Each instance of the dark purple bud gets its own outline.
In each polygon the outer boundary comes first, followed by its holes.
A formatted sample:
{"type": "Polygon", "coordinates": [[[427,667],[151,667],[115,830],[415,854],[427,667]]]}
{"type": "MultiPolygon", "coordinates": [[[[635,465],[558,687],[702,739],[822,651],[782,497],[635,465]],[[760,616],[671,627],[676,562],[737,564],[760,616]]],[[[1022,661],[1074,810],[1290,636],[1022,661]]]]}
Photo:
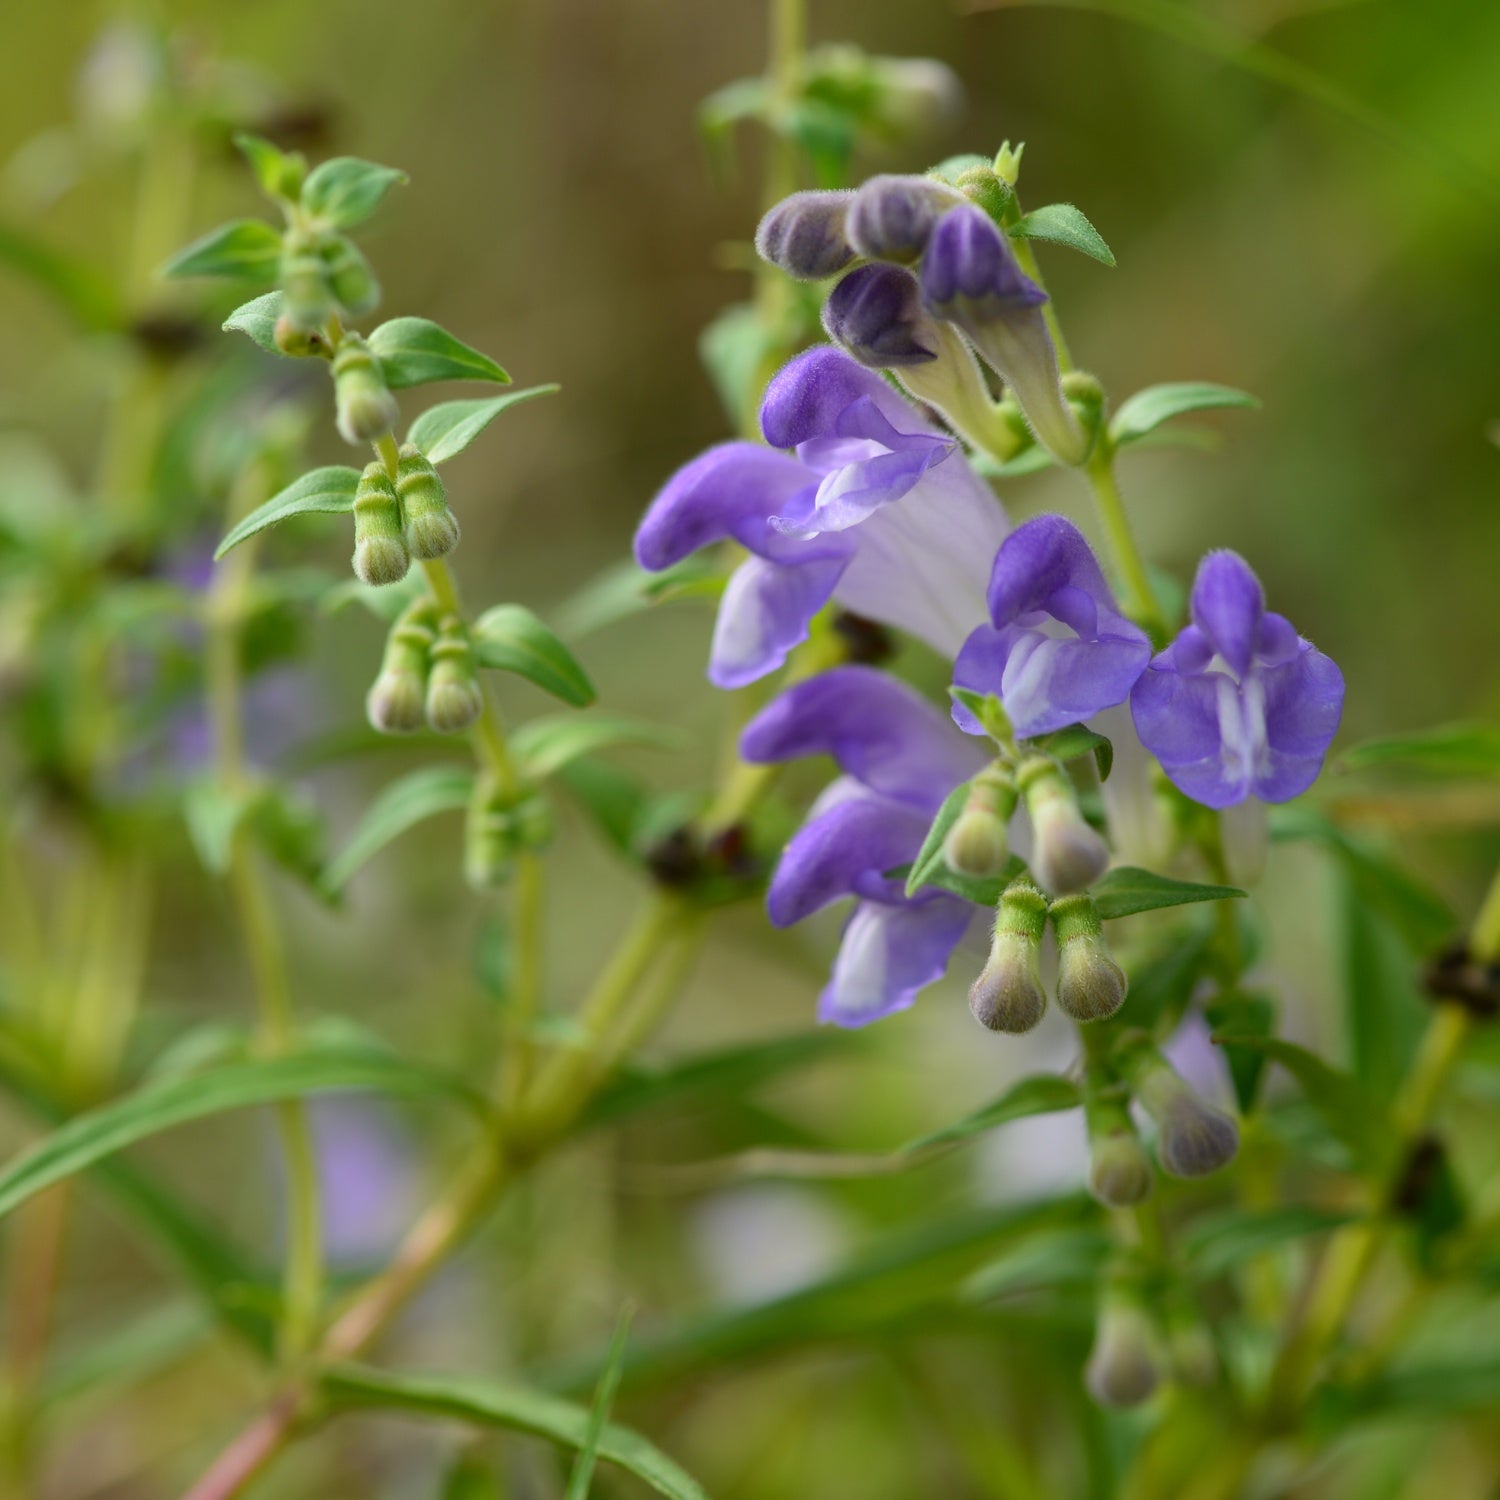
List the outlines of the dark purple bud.
{"type": "Polygon", "coordinates": [[[984,211],[965,203],[946,212],[933,228],[922,264],[922,290],[929,307],[941,315],[959,299],[969,302],[968,315],[982,319],[1037,306],[1046,301],[1046,294],[1024,274],[1004,234],[984,211]]]}
{"type": "Polygon", "coordinates": [[[911,273],[895,265],[875,264],[856,268],[838,283],[825,305],[822,322],[830,337],[868,368],[882,369],[926,363],[937,357],[940,332],[923,307],[919,285],[911,273]]]}
{"type": "Polygon", "coordinates": [[[921,259],[937,221],[952,208],[963,205],[963,197],[954,190],[925,177],[886,175],[871,178],[855,193],[847,213],[846,234],[857,253],[870,259],[912,264],[921,259]]]}
{"type": "Polygon", "coordinates": [[[855,256],[845,234],[845,221],[852,194],[846,191],[802,191],[788,196],[766,213],[758,228],[755,241],[758,254],[796,279],[813,281],[828,278],[847,266],[855,256]]]}

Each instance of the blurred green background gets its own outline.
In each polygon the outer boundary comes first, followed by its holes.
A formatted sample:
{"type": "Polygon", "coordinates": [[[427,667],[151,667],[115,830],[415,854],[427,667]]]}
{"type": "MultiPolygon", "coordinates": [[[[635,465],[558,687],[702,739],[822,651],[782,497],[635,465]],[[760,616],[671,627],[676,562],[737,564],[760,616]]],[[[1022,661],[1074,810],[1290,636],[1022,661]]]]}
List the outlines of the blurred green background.
{"type": "MultiPolygon", "coordinates": [[[[1153,450],[1128,455],[1123,482],[1148,553],[1183,577],[1213,544],[1245,552],[1278,608],[1342,664],[1350,685],[1344,740],[1500,708],[1500,461],[1495,343],[1500,325],[1500,8],[1490,0],[1285,0],[955,8],[929,0],[811,0],[811,39],[947,61],[969,93],[964,116],[922,151],[862,161],[861,169],[916,170],[945,155],[1025,140],[1024,199],[1078,203],[1113,246],[1115,271],[1052,248],[1045,267],[1076,354],[1117,399],[1152,381],[1207,378],[1255,392],[1265,407],[1212,422],[1219,451],[1153,450]]],[[[329,112],[324,149],[399,164],[413,179],[365,242],[386,287],[385,313],[422,312],[499,358],[521,384],[559,380],[563,394],[518,410],[452,468],[449,484],[466,533],[457,565],[471,600],[519,599],[548,617],[591,576],[624,554],[636,519],[665,474],[729,430],[697,358],[697,335],[722,305],[746,296],[743,249],[757,219],[759,142],[746,130],[732,183],[711,172],[693,120],[702,96],[763,64],[763,7],[724,0],[350,0],[112,5],[8,0],[0,120],[0,218],[27,223],[101,268],[129,254],[130,156],[98,126],[77,163],[47,133],[79,116],[82,62],[106,21],[138,15],[273,76],[287,102],[329,112]]],[[[904,1224],[1076,1175],[1081,1144],[1060,1127],[1013,1132],[993,1148],[896,1181],[666,1193],[644,1164],[703,1158],[765,1140],[879,1150],[946,1120],[1040,1057],[1062,1060],[1061,1031],[1014,1049],[976,1048],[956,983],[857,1045],[858,1061],[581,1147],[534,1183],[404,1323],[400,1349],[412,1361],[501,1371],[593,1351],[626,1295],[642,1303],[641,1327],[670,1327],[696,1309],[785,1289],[855,1251],[879,1224],[904,1224]]],[[[1020,1332],[999,1320],[982,1342],[789,1355],[632,1394],[622,1409],[725,1500],[879,1500],[923,1494],[984,1495],[985,1411],[1031,1422],[1020,1332]]],[[[453,821],[414,833],[362,877],[345,914],[288,895],[299,1000],[309,1013],[352,1014],[432,1058],[460,1062],[488,1027],[472,964],[482,924],[457,878],[453,821]]],[[[90,1439],[56,1460],[56,1495],[152,1496],[187,1478],[258,1393],[254,1374],[230,1352],[207,1350],[88,1414],[90,1439]]],[[[577,642],[608,707],[677,725],[685,748],[620,757],[662,788],[698,786],[709,773],[724,705],[703,682],[709,613],[678,603],[577,642]]],[[[719,925],[665,1050],[804,1028],[837,923],[772,937],[756,911],[736,911],[719,925]]],[[[0,427],[48,437],[84,479],[112,351],[79,344],[55,309],[0,266],[0,427]]],[[[183,847],[178,875],[157,903],[144,1051],[191,1016],[242,1014],[249,1005],[225,910],[183,847]]],[[[566,1010],[634,904],[633,877],[566,818],[550,920],[553,1005],[566,1010]]],[[[276,1495],[427,1495],[453,1438],[350,1421],[286,1466],[276,1495]]],[[[251,1241],[275,1246],[273,1147],[259,1122],[215,1123],[144,1152],[251,1241]]],[[[85,1349],[164,1295],[158,1271],[104,1211],[88,1207],[73,1250],[62,1320],[64,1348],[85,1349]]],[[[1327,1026],[1332,948],[1318,867],[1283,853],[1270,889],[1276,980],[1305,1012],[1294,1033],[1327,1026]]],[[[380,646],[375,624],[349,613],[314,624],[317,685],[301,699],[307,732],[354,722],[380,646]]],[[[229,153],[208,161],[179,212],[182,239],[258,205],[229,153]]],[[[389,1159],[396,1228],[425,1186],[407,1151],[443,1125],[406,1114],[356,1119],[389,1159]]],[[[336,829],[404,762],[394,755],[312,783],[336,829]]],[[[1005,491],[1016,518],[1052,506],[1091,519],[1069,476],[1038,476],[1005,491]]],[[[141,309],[202,307],[202,293],[137,283],[141,309]]],[[[225,337],[186,378],[251,352],[225,337]]],[[[344,461],[330,422],[318,422],[317,460],[344,461]]],[[[340,568],[348,539],[329,527],[319,559],[340,568]]],[[[1444,893],[1467,904],[1467,843],[1444,893]]],[[[1465,1458],[1444,1491],[1481,1495],[1465,1458]]],[[[515,716],[544,705],[507,688],[515,716]]],[[[1064,1354],[1087,1334],[1061,1328],[1064,1354]]]]}

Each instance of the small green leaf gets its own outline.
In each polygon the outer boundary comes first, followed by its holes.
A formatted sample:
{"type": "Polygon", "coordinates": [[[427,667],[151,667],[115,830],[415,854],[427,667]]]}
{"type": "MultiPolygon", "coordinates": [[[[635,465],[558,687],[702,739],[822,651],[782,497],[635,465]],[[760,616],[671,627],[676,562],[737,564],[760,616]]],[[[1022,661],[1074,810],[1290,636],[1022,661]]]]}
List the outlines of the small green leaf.
{"type": "Polygon", "coordinates": [[[240,131],[234,135],[234,143],[249,164],[265,194],[279,201],[293,199],[298,195],[307,170],[306,160],[301,154],[284,152],[270,141],[252,133],[240,131]]]}
{"type": "Polygon", "coordinates": [[[401,317],[384,322],[369,335],[368,344],[380,361],[387,385],[392,389],[403,389],[430,382],[453,379],[481,380],[509,384],[510,376],[494,360],[465,344],[435,322],[421,317],[401,317]]]}
{"type": "Polygon", "coordinates": [[[1113,747],[1111,741],[1080,723],[1028,740],[1027,745],[1065,762],[1093,753],[1101,782],[1107,780],[1113,765],[1113,747]]]}
{"type": "Polygon", "coordinates": [[[1184,881],[1158,875],[1137,867],[1123,866],[1111,870],[1089,890],[1102,919],[1109,920],[1134,915],[1142,912],[1193,903],[1246,897],[1247,892],[1234,887],[1184,881]]]}
{"type": "Polygon", "coordinates": [[[618,1320],[596,1391],[583,1441],[571,1472],[564,1500],[588,1500],[600,1442],[619,1387],[631,1319],[631,1310],[627,1307],[618,1320]]]}
{"type": "Polygon", "coordinates": [[[1354,1214],[1300,1205],[1290,1205],[1266,1209],[1228,1208],[1194,1221],[1185,1232],[1180,1243],[1180,1254],[1189,1273],[1206,1280],[1223,1275],[1246,1261],[1293,1241],[1336,1230],[1354,1221],[1354,1214]]]}
{"type": "Polygon", "coordinates": [[[981,693],[964,687],[949,686],[949,696],[971,714],[987,734],[1000,743],[1008,743],[1012,734],[1010,720],[999,697],[993,693],[981,693]]]}
{"type": "Polygon", "coordinates": [[[947,1127],[914,1139],[901,1149],[905,1152],[924,1151],[936,1146],[956,1143],[1015,1120],[1041,1114],[1064,1111],[1082,1106],[1082,1095],[1076,1083],[1059,1075],[1043,1074],[1021,1080],[988,1105],[947,1127]]]}
{"type": "Polygon", "coordinates": [[[40,1191],[141,1140],[181,1124],[236,1109],[279,1102],[316,1093],[354,1090],[400,1095],[459,1097],[471,1105],[475,1102],[455,1080],[394,1056],[363,1049],[347,1052],[322,1050],[243,1062],[150,1084],[72,1119],[13,1160],[0,1175],[0,1218],[40,1191]]]}
{"type": "Polygon", "coordinates": [[[548,778],[579,757],[618,745],[670,747],[681,742],[676,734],[660,726],[618,715],[571,715],[536,718],[519,727],[511,737],[512,749],[528,776],[538,779],[548,778]]]}
{"type": "MultiPolygon", "coordinates": [[[[941,858],[933,862],[924,880],[924,886],[946,891],[981,907],[992,908],[997,905],[1008,885],[1025,870],[1025,864],[1019,857],[1012,855],[998,874],[990,877],[977,877],[960,874],[950,869],[941,858]]],[[[892,878],[911,873],[907,869],[899,868],[888,873],[892,878]]]]}
{"type": "Polygon", "coordinates": [[[261,220],[244,219],[221,226],[198,239],[170,259],[158,273],[166,278],[215,277],[262,282],[274,280],[278,273],[282,246],[281,235],[269,224],[261,220]]]}
{"type": "Polygon", "coordinates": [[[714,598],[722,593],[726,582],[722,564],[706,552],[689,556],[659,572],[647,572],[631,559],[611,566],[564,602],[556,614],[560,633],[569,638],[582,637],[663,602],[692,597],[714,598]]]}
{"type": "Polygon", "coordinates": [[[402,171],[353,157],[335,157],[320,163],[308,176],[302,190],[302,205],[311,214],[337,229],[348,229],[361,223],[373,213],[391,187],[408,181],[407,175],[402,171]]]}
{"type": "Polygon", "coordinates": [[[249,798],[242,789],[227,790],[214,777],[203,777],[191,782],[183,796],[183,813],[194,849],[209,874],[223,876],[229,869],[235,835],[247,809],[249,798]]]}
{"type": "Polygon", "coordinates": [[[474,775],[471,767],[440,764],[421,767],[383,788],[372,801],[343,849],[324,869],[319,880],[320,889],[330,897],[342,891],[354,874],[387,844],[422,821],[441,813],[465,808],[473,789],[474,775]]]}
{"type": "Polygon", "coordinates": [[[908,897],[915,895],[918,890],[932,882],[936,874],[947,869],[943,855],[943,845],[948,833],[961,814],[969,792],[969,783],[965,782],[952,790],[945,799],[928,830],[923,843],[908,873],[905,890],[908,897]]]}
{"type": "Polygon", "coordinates": [[[1110,267],[1116,266],[1115,257],[1105,241],[1081,210],[1072,204],[1060,203],[1040,207],[1024,215],[1008,232],[1012,237],[1044,240],[1061,244],[1081,252],[1110,267]]]}
{"type": "Polygon", "coordinates": [[[492,607],[474,624],[472,635],[475,654],[480,665],[521,675],[539,687],[575,707],[587,707],[598,696],[590,679],[565,645],[532,611],[516,603],[492,607]]]}
{"type": "Polygon", "coordinates": [[[1232,388],[1208,382],[1186,382],[1154,385],[1136,393],[1124,401],[1109,425],[1110,437],[1117,446],[1125,446],[1140,439],[1173,417],[1200,410],[1231,407],[1258,408],[1261,403],[1256,397],[1232,388]]]}
{"type": "Polygon", "coordinates": [[[501,412],[514,405],[561,389],[555,383],[507,393],[498,397],[456,401],[442,404],[422,413],[411,426],[406,438],[435,464],[441,464],[464,450],[501,412]]]}
{"type": "MultiPolygon", "coordinates": [[[[557,1397],[477,1376],[400,1374],[347,1364],[326,1370],[321,1378],[324,1391],[336,1407],[343,1409],[393,1409],[530,1433],[567,1448],[582,1449],[588,1440],[591,1419],[587,1409],[557,1397]]],[[[703,1488],[668,1457],[633,1430],[606,1421],[597,1435],[597,1455],[633,1474],[669,1500],[709,1500],[703,1488]]]]}
{"type": "Polygon", "coordinates": [[[239,331],[245,334],[260,348],[269,353],[285,357],[275,342],[275,326],[282,309],[283,295],[279,289],[264,294],[240,306],[222,324],[223,331],[239,331]]]}
{"type": "Polygon", "coordinates": [[[358,470],[345,466],[329,466],[306,473],[237,524],[221,542],[215,554],[215,561],[222,559],[231,549],[263,530],[293,516],[310,513],[344,514],[351,513],[360,475],[358,470]]]}
{"type": "Polygon", "coordinates": [[[1339,770],[1351,771],[1375,769],[1426,779],[1468,779],[1500,776],[1500,726],[1475,723],[1448,725],[1371,740],[1349,749],[1340,759],[1339,770]]]}

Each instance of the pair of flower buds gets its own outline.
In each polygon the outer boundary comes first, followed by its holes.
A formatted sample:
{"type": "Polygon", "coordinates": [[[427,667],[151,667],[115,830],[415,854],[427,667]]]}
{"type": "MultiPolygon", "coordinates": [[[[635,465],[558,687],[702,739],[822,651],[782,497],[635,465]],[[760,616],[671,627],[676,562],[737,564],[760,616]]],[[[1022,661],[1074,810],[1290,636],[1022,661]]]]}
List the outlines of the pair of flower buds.
{"type": "Polygon", "coordinates": [[[439,733],[457,733],[471,726],[482,711],[483,699],[473,652],[462,620],[456,614],[439,615],[430,597],[417,600],[394,624],[388,636],[379,674],[367,695],[367,715],[372,726],[382,733],[412,733],[426,726],[439,733]]]}
{"type": "Polygon", "coordinates": [[[299,228],[289,231],[283,243],[278,280],[282,293],[282,310],[275,325],[274,340],[285,355],[305,355],[314,353],[329,321],[336,316],[358,317],[372,310],[379,303],[380,287],[366,259],[349,238],[333,231],[299,228]]]}
{"type": "Polygon", "coordinates": [[[445,488],[434,466],[413,444],[401,448],[394,482],[382,461],[374,461],[363,470],[354,501],[355,546],[352,561],[353,570],[363,583],[374,586],[392,585],[405,577],[412,559],[433,560],[451,551],[459,541],[460,529],[447,501],[445,488]]]}

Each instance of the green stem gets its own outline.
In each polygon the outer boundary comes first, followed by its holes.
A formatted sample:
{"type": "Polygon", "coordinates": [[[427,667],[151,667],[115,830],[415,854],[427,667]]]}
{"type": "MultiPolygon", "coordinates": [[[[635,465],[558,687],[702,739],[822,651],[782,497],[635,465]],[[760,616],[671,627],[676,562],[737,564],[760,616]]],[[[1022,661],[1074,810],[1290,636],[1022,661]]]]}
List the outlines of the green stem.
{"type": "Polygon", "coordinates": [[[1116,569],[1124,588],[1127,610],[1159,645],[1165,642],[1167,631],[1145,562],[1136,542],[1114,471],[1114,451],[1106,435],[1101,432],[1085,470],[1116,569]]]}

